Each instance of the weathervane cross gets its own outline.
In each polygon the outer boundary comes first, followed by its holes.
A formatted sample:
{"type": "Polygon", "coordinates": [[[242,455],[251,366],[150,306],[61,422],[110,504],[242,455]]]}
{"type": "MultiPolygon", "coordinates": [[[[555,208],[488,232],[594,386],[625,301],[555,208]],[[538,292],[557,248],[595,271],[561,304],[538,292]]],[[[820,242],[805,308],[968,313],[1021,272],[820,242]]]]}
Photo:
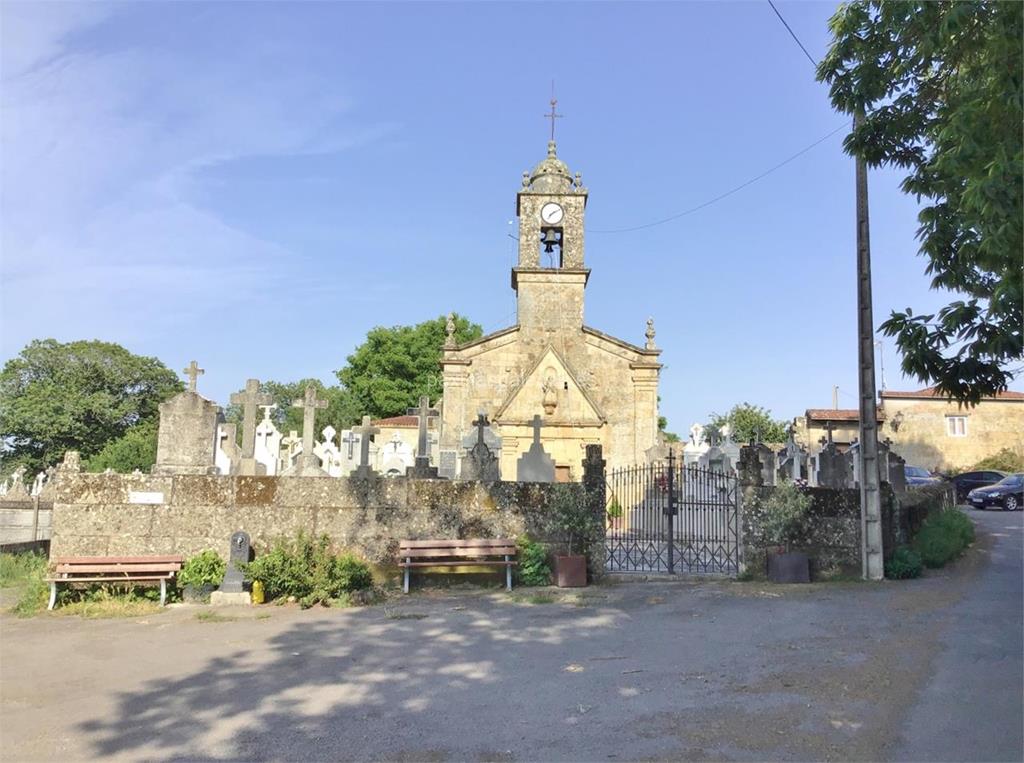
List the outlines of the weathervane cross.
{"type": "Polygon", "coordinates": [[[555,119],[564,117],[556,112],[557,100],[554,94],[554,82],[552,82],[552,96],[550,101],[551,109],[551,114],[544,114],[545,118],[549,118],[551,121],[551,140],[554,141],[555,137],[555,119]]]}

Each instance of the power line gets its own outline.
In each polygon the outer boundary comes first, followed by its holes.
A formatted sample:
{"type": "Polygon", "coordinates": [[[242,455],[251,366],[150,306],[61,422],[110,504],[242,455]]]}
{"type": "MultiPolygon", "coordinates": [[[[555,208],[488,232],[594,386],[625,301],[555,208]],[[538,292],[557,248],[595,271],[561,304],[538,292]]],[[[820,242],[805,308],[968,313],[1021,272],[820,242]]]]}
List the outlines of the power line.
{"type": "Polygon", "coordinates": [[[820,144],[840,131],[849,127],[848,122],[840,125],[821,138],[760,174],[729,190],[699,205],[668,217],[650,223],[629,227],[603,230],[587,229],[587,233],[619,233],[630,232],[660,225],[694,213],[730,196],[763,178],[793,161],[820,144]]]}
{"type": "Polygon", "coordinates": [[[814,67],[817,68],[817,63],[797,36],[773,3],[772,0],[766,0],[794,40],[814,67]]]}

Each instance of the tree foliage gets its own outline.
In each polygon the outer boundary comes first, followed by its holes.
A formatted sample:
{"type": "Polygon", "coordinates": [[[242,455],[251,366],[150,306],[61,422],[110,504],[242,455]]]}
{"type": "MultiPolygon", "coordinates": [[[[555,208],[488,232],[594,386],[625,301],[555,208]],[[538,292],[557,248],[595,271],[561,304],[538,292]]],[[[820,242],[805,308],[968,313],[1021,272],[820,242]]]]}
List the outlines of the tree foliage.
{"type": "Polygon", "coordinates": [[[833,106],[847,113],[864,112],[864,119],[845,141],[846,150],[874,166],[889,165],[908,170],[901,189],[927,202],[919,214],[920,253],[927,259],[932,288],[964,295],[933,314],[915,315],[911,308],[893,313],[880,328],[895,339],[903,355],[903,371],[968,404],[1003,390],[1018,370],[1007,367],[1022,358],[1024,215],[1024,151],[1022,147],[1022,37],[1024,33],[1024,4],[1018,2],[857,0],[842,6],[830,21],[834,42],[818,69],[818,77],[829,84],[833,106]]]}
{"type": "Polygon", "coordinates": [[[31,473],[57,463],[67,449],[77,449],[86,458],[98,453],[132,427],[157,418],[159,403],[181,390],[183,386],[177,375],[155,358],[135,355],[117,344],[94,341],[77,341],[64,344],[52,339],[32,341],[0,371],[0,432],[4,438],[0,466],[5,471],[24,464],[31,473]]]}
{"type": "MultiPolygon", "coordinates": [[[[443,392],[439,366],[446,335],[446,318],[442,316],[413,326],[376,327],[368,333],[366,341],[347,358],[347,366],[336,372],[338,378],[351,397],[356,410],[374,417],[384,417],[404,414],[408,408],[416,405],[420,396],[428,395],[433,403],[443,392]]],[[[481,327],[460,316],[455,316],[455,341],[461,344],[479,338],[482,334],[481,327]]]]}
{"type": "Polygon", "coordinates": [[[727,423],[730,427],[733,440],[737,442],[748,442],[755,439],[763,442],[780,443],[787,439],[786,430],[787,422],[771,418],[771,410],[744,402],[736,405],[726,414],[712,413],[705,430],[708,437],[712,433],[720,433],[727,423]]]}
{"type": "Polygon", "coordinates": [[[147,473],[155,463],[157,453],[158,423],[154,418],[131,427],[120,437],[107,443],[99,452],[87,459],[85,465],[88,472],[102,472],[109,468],[119,473],[130,473],[137,469],[147,473]]]}

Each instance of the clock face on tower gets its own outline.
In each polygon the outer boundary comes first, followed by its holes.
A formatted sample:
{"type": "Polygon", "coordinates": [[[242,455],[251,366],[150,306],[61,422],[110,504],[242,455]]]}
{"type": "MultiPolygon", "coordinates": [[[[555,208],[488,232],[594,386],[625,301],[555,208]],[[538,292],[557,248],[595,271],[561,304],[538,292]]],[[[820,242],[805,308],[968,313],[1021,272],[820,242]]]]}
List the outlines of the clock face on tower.
{"type": "Polygon", "coordinates": [[[541,219],[545,224],[556,225],[562,221],[563,217],[563,210],[557,203],[551,202],[547,202],[541,209],[541,219]]]}

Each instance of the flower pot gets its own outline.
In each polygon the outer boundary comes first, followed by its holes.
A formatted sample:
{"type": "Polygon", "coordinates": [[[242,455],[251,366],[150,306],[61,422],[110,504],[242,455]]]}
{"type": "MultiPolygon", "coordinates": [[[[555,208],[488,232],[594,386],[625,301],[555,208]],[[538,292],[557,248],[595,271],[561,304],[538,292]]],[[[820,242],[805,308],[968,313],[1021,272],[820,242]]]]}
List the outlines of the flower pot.
{"type": "Polygon", "coordinates": [[[587,583],[586,557],[582,555],[556,555],[554,558],[556,583],[557,587],[585,587],[587,583]]]}
{"type": "Polygon", "coordinates": [[[183,600],[188,603],[208,603],[212,592],[218,587],[212,584],[197,585],[188,584],[183,587],[182,592],[183,600]]]}
{"type": "Polygon", "coordinates": [[[798,552],[790,552],[788,553],[777,553],[768,555],[768,579],[773,582],[780,583],[810,583],[809,568],[809,558],[806,554],[798,552]]]}

